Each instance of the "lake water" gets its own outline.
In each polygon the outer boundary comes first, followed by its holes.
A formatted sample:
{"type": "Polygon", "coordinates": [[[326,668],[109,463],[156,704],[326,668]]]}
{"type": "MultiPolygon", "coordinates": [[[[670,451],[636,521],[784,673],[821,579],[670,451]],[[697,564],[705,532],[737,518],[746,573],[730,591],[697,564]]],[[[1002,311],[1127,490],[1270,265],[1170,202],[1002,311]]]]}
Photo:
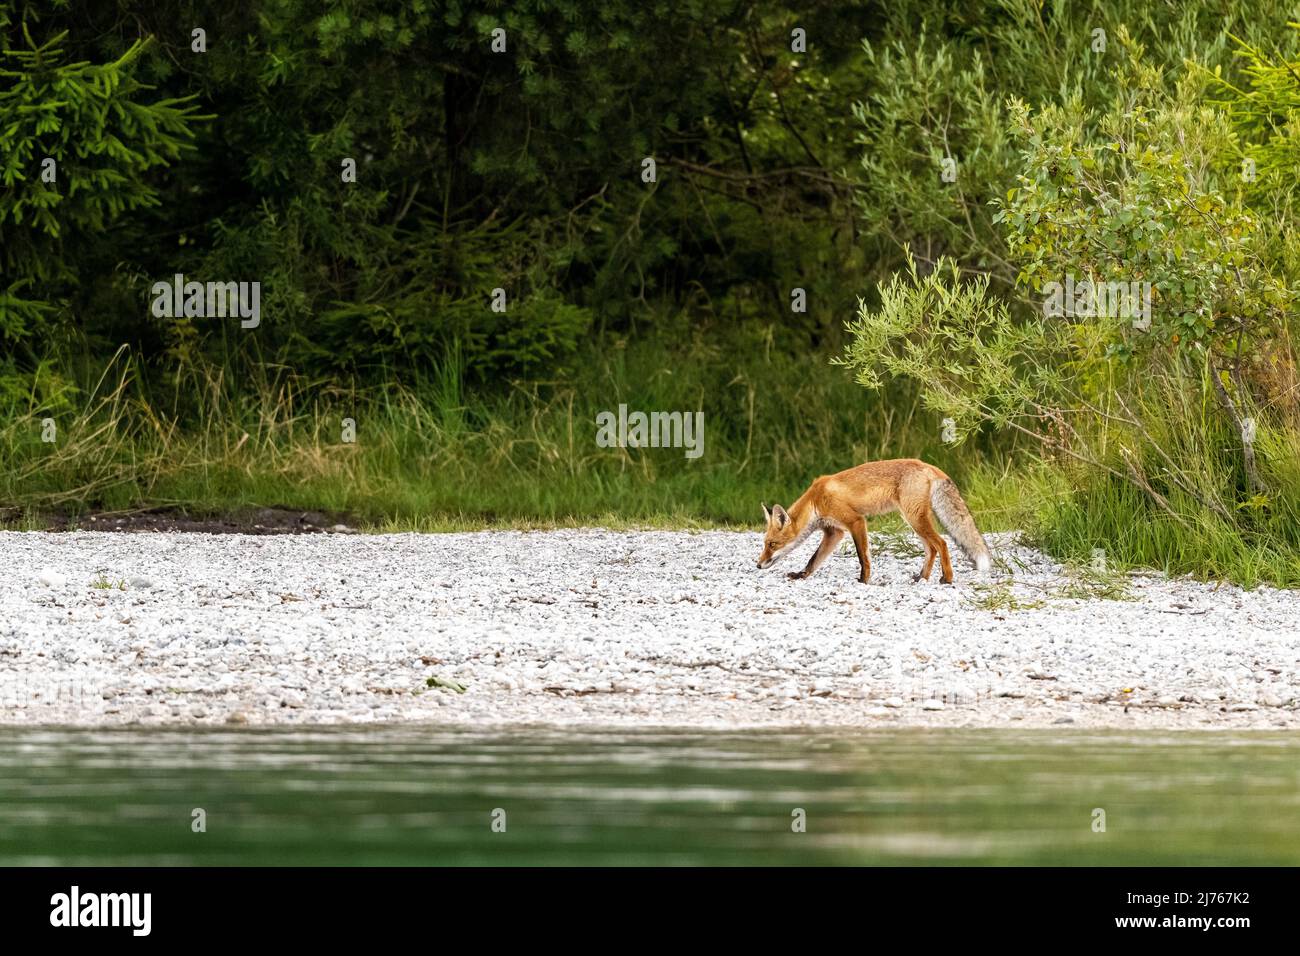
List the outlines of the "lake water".
{"type": "Polygon", "coordinates": [[[940,730],[785,732],[483,730],[405,726],[303,730],[0,729],[0,864],[872,864],[1300,864],[1300,739],[1269,733],[1121,733],[940,730]],[[193,832],[199,809],[207,832],[193,832]]]}

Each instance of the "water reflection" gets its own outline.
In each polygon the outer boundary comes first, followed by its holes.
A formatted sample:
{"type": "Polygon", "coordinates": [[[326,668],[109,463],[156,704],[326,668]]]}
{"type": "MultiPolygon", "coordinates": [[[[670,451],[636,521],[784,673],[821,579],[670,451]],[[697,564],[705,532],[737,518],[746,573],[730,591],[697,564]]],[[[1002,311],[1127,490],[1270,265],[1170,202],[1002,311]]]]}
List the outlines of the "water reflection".
{"type": "Polygon", "coordinates": [[[1022,863],[1029,864],[1300,863],[1300,740],[1275,734],[1028,732],[952,730],[781,732],[576,731],[548,729],[476,730],[404,726],[306,730],[0,729],[0,864],[353,864],[1022,863]],[[196,807],[206,812],[206,833],[191,830],[196,807]],[[505,833],[492,832],[495,810],[505,811],[505,833]],[[806,832],[791,831],[799,809],[806,815],[806,832]],[[1097,808],[1105,810],[1105,833],[1093,829],[1097,808]]]}

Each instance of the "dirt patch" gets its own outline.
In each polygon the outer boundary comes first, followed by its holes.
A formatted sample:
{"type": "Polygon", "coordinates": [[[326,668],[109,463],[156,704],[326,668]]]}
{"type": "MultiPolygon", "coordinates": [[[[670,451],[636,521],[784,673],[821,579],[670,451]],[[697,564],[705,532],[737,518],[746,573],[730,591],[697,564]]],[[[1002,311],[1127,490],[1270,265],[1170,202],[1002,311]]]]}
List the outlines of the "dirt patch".
{"type": "MultiPolygon", "coordinates": [[[[190,532],[217,534],[266,534],[353,533],[356,522],[349,515],[273,507],[247,509],[214,515],[196,514],[177,508],[159,508],[125,512],[99,512],[76,515],[53,513],[37,513],[34,524],[39,530],[54,531],[190,532]]],[[[13,526],[20,522],[32,528],[32,520],[13,509],[0,509],[0,526],[13,526]]]]}

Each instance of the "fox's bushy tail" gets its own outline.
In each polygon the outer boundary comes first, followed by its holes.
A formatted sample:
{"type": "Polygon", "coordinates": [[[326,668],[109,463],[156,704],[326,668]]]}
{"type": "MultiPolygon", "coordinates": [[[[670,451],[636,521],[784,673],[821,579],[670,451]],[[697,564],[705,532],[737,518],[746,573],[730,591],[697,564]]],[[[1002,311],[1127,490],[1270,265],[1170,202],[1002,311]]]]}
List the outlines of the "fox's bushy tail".
{"type": "Polygon", "coordinates": [[[949,478],[932,483],[930,493],[931,506],[944,527],[964,552],[974,563],[977,571],[987,571],[991,566],[991,554],[983,537],[975,524],[967,506],[954,483],[949,478]]]}

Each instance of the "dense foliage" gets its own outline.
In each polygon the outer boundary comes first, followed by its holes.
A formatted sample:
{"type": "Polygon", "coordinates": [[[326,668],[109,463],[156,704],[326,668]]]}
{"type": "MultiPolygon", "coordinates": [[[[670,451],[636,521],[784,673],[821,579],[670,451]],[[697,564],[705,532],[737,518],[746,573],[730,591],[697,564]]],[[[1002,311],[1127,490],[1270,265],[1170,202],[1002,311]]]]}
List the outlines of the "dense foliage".
{"type": "MultiPolygon", "coordinates": [[[[1111,510],[1117,529],[1094,522],[1099,541],[1112,531],[1140,528],[1147,509],[1190,532],[1232,537],[1257,550],[1295,547],[1298,498],[1294,480],[1296,426],[1300,418],[1293,333],[1300,278],[1291,244],[1293,180],[1278,169],[1296,135],[1295,86],[1278,81],[1295,56],[1237,41],[1246,70],[1231,74],[1195,61],[1163,67],[1122,27],[1113,38],[1106,100],[1075,91],[1034,104],[1012,96],[999,112],[1014,153],[1001,157],[1005,194],[988,200],[996,264],[967,280],[954,254],[941,255],[932,273],[912,267],[880,287],[878,304],[862,303],[843,361],[871,388],[890,376],[915,382],[926,404],[968,430],[984,423],[1036,439],[1047,456],[1069,460],[1073,479],[1123,505],[1111,510]],[[1004,266],[1013,282],[1003,289],[990,284],[1004,266]]],[[[1295,30],[1274,38],[1295,49],[1295,30]]]]}
{"type": "Polygon", "coordinates": [[[704,303],[729,319],[789,320],[810,335],[824,334],[852,294],[835,280],[854,256],[843,168],[851,142],[851,104],[866,73],[857,48],[864,11],[725,2],[589,5],[548,0],[519,4],[368,0],[324,5],[306,0],[242,0],[195,11],[191,3],[8,3],[0,5],[6,64],[3,225],[6,253],[5,337],[28,362],[87,344],[93,353],[125,341],[170,365],[255,358],[330,377],[435,366],[455,343],[473,371],[553,375],[593,329],[643,329],[650,300],[704,303]],[[174,275],[262,281],[267,321],[257,334],[232,341],[227,330],[185,320],[156,322],[145,307],[150,283],[174,275]],[[38,161],[48,155],[59,161],[59,182],[41,183],[38,161]],[[812,306],[805,314],[789,308],[793,287],[806,286],[812,306]],[[807,55],[789,51],[795,23],[811,34],[807,55]],[[646,157],[657,160],[656,182],[642,179],[646,157]],[[497,288],[504,290],[505,309],[488,307],[497,288]],[[344,160],[355,162],[355,182],[344,181],[344,160]],[[504,52],[492,51],[496,29],[503,30],[504,52]],[[195,50],[194,29],[203,29],[203,53],[195,50]]]}
{"type": "MultiPolygon", "coordinates": [[[[576,513],[594,486],[606,511],[658,509],[674,495],[648,483],[680,480],[690,515],[738,520],[754,487],[795,484],[864,455],[930,455],[959,472],[996,474],[1011,457],[1047,464],[1102,537],[1096,501],[1111,501],[1116,525],[1202,527],[1207,514],[1243,548],[1292,540],[1297,409],[1292,317],[1300,265],[1294,240],[1300,97],[1290,3],[1207,0],[903,0],[897,3],[731,0],[590,4],[561,0],[231,0],[223,5],[163,0],[0,0],[0,443],[9,497],[89,506],[236,496],[239,480],[275,461],[281,475],[336,468],[346,452],[323,452],[341,415],[422,422],[424,438],[384,434],[394,454],[432,463],[411,479],[436,486],[426,504],[473,510],[438,477],[546,479],[574,495],[546,502],[503,490],[512,513],[576,513]],[[620,401],[707,412],[711,452],[697,463],[594,447],[573,431],[620,401]],[[178,274],[201,282],[261,282],[261,323],[155,312],[150,290],[178,274]],[[1065,278],[1151,285],[1149,323],[1122,316],[1044,316],[1045,289],[1065,278]],[[168,482],[168,465],[211,476],[218,459],[234,478],[197,495],[168,482]],[[35,425],[51,417],[68,440],[42,447],[35,425]]],[[[1127,549],[1135,560],[1170,563],[1154,539],[1127,549]]],[[[366,503],[383,514],[385,490],[374,487],[366,503]]]]}

